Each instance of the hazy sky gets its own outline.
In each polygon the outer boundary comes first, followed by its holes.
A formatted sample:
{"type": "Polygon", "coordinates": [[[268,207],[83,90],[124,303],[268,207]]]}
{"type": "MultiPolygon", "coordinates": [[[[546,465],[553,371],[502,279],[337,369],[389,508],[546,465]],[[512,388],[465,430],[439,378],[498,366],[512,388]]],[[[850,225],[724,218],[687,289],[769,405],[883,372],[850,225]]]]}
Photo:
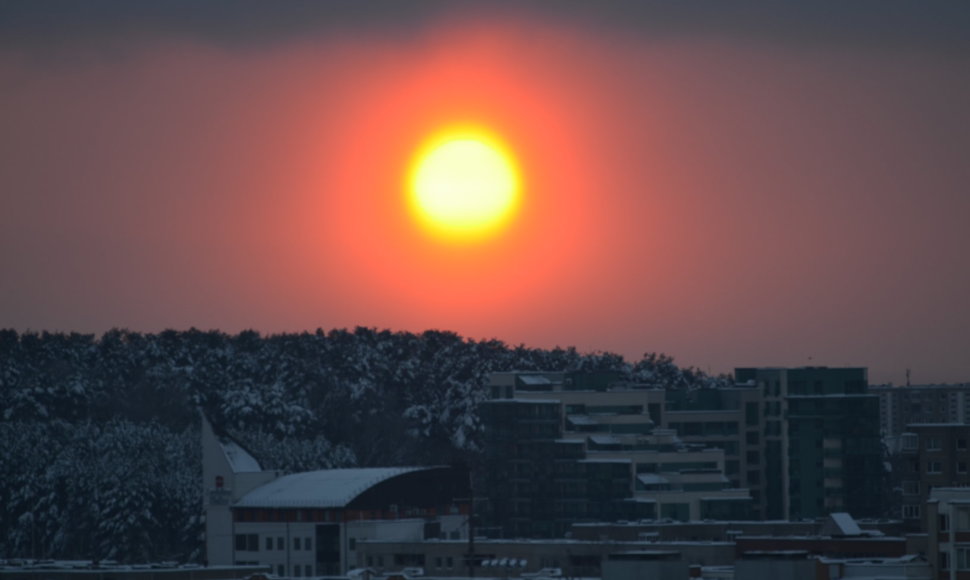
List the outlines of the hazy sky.
{"type": "Polygon", "coordinates": [[[499,338],[511,344],[617,351],[633,359],[654,350],[714,373],[752,365],[865,365],[873,382],[902,382],[909,367],[914,382],[970,381],[970,3],[861,2],[761,7],[566,2],[516,3],[14,2],[0,2],[0,328],[100,332],[115,327],[144,331],[193,327],[270,333],[363,325],[398,330],[450,329],[472,338],[499,338]],[[428,134],[454,122],[477,122],[500,134],[516,153],[525,183],[522,211],[502,237],[476,246],[451,246],[424,236],[404,209],[401,183],[413,151],[428,134]]]}

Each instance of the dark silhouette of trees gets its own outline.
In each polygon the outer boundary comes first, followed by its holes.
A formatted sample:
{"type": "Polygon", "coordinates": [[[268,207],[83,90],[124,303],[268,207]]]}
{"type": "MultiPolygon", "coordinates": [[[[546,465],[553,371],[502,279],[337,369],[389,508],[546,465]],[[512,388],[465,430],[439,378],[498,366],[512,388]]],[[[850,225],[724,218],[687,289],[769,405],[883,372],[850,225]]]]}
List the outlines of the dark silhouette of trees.
{"type": "Polygon", "coordinates": [[[474,461],[480,449],[481,427],[476,408],[486,396],[484,385],[490,372],[507,370],[612,371],[622,379],[672,388],[697,388],[718,380],[696,370],[678,368],[668,356],[649,354],[633,365],[613,353],[580,354],[573,348],[545,350],[505,344],[497,340],[471,341],[451,332],[430,330],[420,334],[360,328],[265,336],[250,330],[235,335],[194,329],[147,334],[115,329],[100,336],[0,330],[0,489],[0,553],[13,557],[96,558],[129,561],[198,559],[200,551],[201,506],[198,410],[202,409],[216,426],[241,440],[266,467],[290,471],[349,466],[383,466],[474,461]]]}

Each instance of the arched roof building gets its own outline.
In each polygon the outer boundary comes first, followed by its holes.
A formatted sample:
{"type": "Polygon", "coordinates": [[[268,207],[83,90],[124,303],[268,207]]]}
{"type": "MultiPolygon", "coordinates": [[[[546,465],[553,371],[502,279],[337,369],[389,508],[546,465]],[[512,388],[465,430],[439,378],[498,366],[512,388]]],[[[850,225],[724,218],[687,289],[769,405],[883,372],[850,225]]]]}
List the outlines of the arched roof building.
{"type": "Polygon", "coordinates": [[[257,460],[225,434],[218,435],[203,418],[203,470],[206,504],[206,538],[208,563],[213,565],[232,564],[255,564],[268,566],[277,576],[298,577],[341,574],[356,566],[356,540],[361,539],[385,539],[416,540],[445,538],[458,539],[467,538],[470,492],[467,470],[448,466],[329,469],[283,475],[261,468],[257,460]]]}

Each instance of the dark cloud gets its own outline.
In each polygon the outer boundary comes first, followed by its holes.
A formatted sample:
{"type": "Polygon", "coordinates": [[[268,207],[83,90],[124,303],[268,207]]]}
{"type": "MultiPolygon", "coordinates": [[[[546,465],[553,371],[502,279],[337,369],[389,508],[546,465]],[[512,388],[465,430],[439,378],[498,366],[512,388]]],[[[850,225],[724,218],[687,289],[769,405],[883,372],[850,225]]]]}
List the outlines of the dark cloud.
{"type": "Polygon", "coordinates": [[[173,37],[240,47],[325,37],[332,33],[413,34],[440,18],[520,18],[638,34],[648,37],[720,37],[753,42],[890,47],[956,53],[970,52],[970,2],[921,3],[893,0],[827,3],[649,3],[636,0],[597,2],[566,0],[556,2],[522,1],[466,2],[373,0],[368,2],[299,0],[268,2],[257,0],[169,0],[162,2],[120,0],[54,1],[36,0],[6,0],[0,4],[0,46],[50,51],[75,42],[96,44],[173,37]]]}

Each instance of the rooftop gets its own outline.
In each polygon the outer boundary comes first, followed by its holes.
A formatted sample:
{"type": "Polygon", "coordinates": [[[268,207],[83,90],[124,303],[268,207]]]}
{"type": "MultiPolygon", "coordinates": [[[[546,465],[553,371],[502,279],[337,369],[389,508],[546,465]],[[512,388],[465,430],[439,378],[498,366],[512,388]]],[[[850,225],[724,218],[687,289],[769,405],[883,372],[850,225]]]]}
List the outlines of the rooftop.
{"type": "Polygon", "coordinates": [[[420,467],[332,469],[299,473],[283,476],[253,490],[236,502],[235,507],[285,508],[326,508],[343,507],[347,505],[363,492],[380,483],[403,474],[434,468],[420,467]]]}

